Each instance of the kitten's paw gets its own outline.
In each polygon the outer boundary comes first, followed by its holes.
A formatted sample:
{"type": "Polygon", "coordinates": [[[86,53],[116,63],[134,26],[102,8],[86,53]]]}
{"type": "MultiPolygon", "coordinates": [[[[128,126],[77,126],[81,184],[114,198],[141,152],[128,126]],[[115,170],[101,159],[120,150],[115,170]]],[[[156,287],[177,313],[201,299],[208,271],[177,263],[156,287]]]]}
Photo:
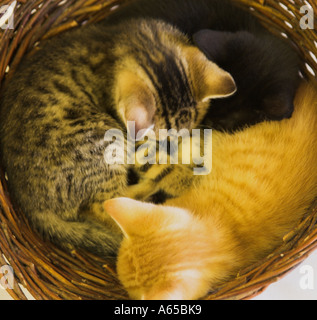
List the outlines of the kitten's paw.
{"type": "Polygon", "coordinates": [[[157,189],[153,188],[153,185],[149,185],[148,183],[146,184],[139,184],[131,186],[126,189],[125,196],[126,197],[137,200],[145,200],[152,196],[155,192],[156,190],[157,189]]]}

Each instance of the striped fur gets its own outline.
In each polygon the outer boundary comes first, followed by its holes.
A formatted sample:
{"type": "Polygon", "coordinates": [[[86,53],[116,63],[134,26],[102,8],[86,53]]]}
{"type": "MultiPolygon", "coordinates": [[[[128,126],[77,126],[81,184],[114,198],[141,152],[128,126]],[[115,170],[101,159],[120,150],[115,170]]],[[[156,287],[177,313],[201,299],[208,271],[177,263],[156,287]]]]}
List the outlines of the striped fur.
{"type": "Polygon", "coordinates": [[[193,47],[183,33],[168,24],[151,19],[145,20],[140,19],[124,22],[112,27],[98,25],[80,28],[58,36],[40,44],[35,54],[24,59],[14,76],[1,92],[1,127],[0,132],[1,160],[7,175],[12,198],[28,217],[35,228],[45,237],[64,247],[80,247],[105,256],[115,256],[122,236],[121,232],[106,213],[102,205],[105,200],[124,195],[129,180],[136,173],[136,168],[125,165],[108,165],[104,159],[104,152],[109,143],[103,139],[108,129],[119,129],[126,135],[126,120],[136,120],[139,129],[146,128],[154,122],[156,128],[191,128],[199,123],[209,105],[203,98],[230,95],[235,89],[232,77],[207,59],[198,49],[193,47]]]}

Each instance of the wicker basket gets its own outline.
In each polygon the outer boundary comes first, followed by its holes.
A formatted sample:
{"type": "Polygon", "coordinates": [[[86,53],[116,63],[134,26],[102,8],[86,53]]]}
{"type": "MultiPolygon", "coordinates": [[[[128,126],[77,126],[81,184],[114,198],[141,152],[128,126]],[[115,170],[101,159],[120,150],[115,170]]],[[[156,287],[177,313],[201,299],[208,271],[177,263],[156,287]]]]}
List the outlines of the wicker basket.
{"type": "MultiPolygon", "coordinates": [[[[14,280],[13,289],[6,289],[14,299],[27,299],[19,284],[23,284],[35,299],[127,299],[127,295],[116,278],[115,267],[106,261],[87,253],[75,251],[70,255],[60,250],[50,243],[44,242],[33,232],[23,215],[12,204],[6,186],[5,174],[0,171],[0,266],[10,264],[14,271],[14,280]]],[[[39,41],[74,27],[98,21],[131,0],[18,0],[14,12],[14,29],[0,30],[0,83],[12,76],[23,55],[35,47],[39,41]]],[[[315,202],[300,225],[284,238],[284,244],[268,257],[262,261],[242,272],[234,279],[208,297],[208,299],[247,299],[261,293],[267,286],[276,281],[302,262],[317,246],[317,202],[315,202]]],[[[234,0],[242,6],[248,7],[272,32],[288,38],[296,44],[303,61],[303,74],[317,85],[317,60],[314,54],[317,50],[317,32],[312,29],[301,30],[299,23],[304,14],[299,11],[308,1],[296,0],[234,0]]],[[[317,0],[309,0],[313,11],[317,13],[317,0]]],[[[13,0],[0,0],[0,6],[11,4],[13,0]]]]}

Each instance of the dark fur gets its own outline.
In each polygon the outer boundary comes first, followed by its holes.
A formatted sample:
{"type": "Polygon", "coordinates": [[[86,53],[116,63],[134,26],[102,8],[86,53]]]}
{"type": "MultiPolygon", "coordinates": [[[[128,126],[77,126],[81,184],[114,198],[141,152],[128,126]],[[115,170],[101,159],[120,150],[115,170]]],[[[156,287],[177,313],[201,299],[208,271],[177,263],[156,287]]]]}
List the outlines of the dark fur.
{"type": "Polygon", "coordinates": [[[265,120],[279,120],[290,117],[293,111],[293,101],[299,81],[299,59],[294,49],[284,39],[278,38],[269,33],[251,14],[236,7],[229,0],[136,0],[114,14],[103,23],[112,24],[129,17],[152,17],[164,20],[175,25],[192,38],[194,43],[213,61],[233,75],[238,89],[236,94],[228,99],[213,101],[209,112],[204,121],[204,125],[221,130],[233,131],[265,120]]]}
{"type": "Polygon", "coordinates": [[[291,117],[294,109],[293,102],[299,78],[298,73],[298,65],[296,55],[280,40],[264,33],[260,38],[248,31],[241,31],[233,33],[202,30],[194,35],[195,40],[203,52],[220,66],[231,73],[237,83],[237,91],[235,95],[224,100],[213,101],[204,121],[205,125],[217,129],[232,131],[242,128],[246,125],[252,125],[264,120],[278,120],[291,117]]]}

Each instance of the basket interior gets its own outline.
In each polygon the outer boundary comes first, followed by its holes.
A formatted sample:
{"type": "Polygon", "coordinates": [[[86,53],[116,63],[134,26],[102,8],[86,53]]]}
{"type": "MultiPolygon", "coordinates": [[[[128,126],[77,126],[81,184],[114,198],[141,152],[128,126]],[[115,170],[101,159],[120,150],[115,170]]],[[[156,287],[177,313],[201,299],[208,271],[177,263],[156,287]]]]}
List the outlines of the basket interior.
{"type": "MultiPolygon", "coordinates": [[[[52,244],[44,241],[31,229],[23,214],[11,201],[7,190],[5,172],[0,171],[0,266],[10,264],[13,268],[15,276],[11,289],[6,289],[14,299],[20,300],[26,297],[19,284],[23,284],[35,299],[128,299],[127,295],[117,279],[113,263],[79,250],[74,251],[70,254],[60,250],[52,244]]],[[[14,71],[24,55],[36,50],[39,42],[70,29],[99,21],[132,0],[19,0],[14,11],[14,29],[0,29],[0,86],[14,75],[14,71]]],[[[209,295],[206,299],[247,299],[262,292],[266,287],[294,268],[308,256],[317,246],[317,202],[314,202],[301,224],[284,238],[284,244],[268,257],[247,269],[240,272],[237,277],[209,295]]],[[[302,58],[302,75],[317,85],[317,32],[313,29],[302,29],[300,23],[305,13],[301,13],[301,8],[305,5],[313,12],[317,13],[317,5],[315,1],[287,0],[280,1],[266,0],[233,0],[258,17],[267,28],[279,36],[288,38],[294,45],[302,58]]],[[[12,0],[0,1],[0,6],[12,4],[12,0]]]]}

